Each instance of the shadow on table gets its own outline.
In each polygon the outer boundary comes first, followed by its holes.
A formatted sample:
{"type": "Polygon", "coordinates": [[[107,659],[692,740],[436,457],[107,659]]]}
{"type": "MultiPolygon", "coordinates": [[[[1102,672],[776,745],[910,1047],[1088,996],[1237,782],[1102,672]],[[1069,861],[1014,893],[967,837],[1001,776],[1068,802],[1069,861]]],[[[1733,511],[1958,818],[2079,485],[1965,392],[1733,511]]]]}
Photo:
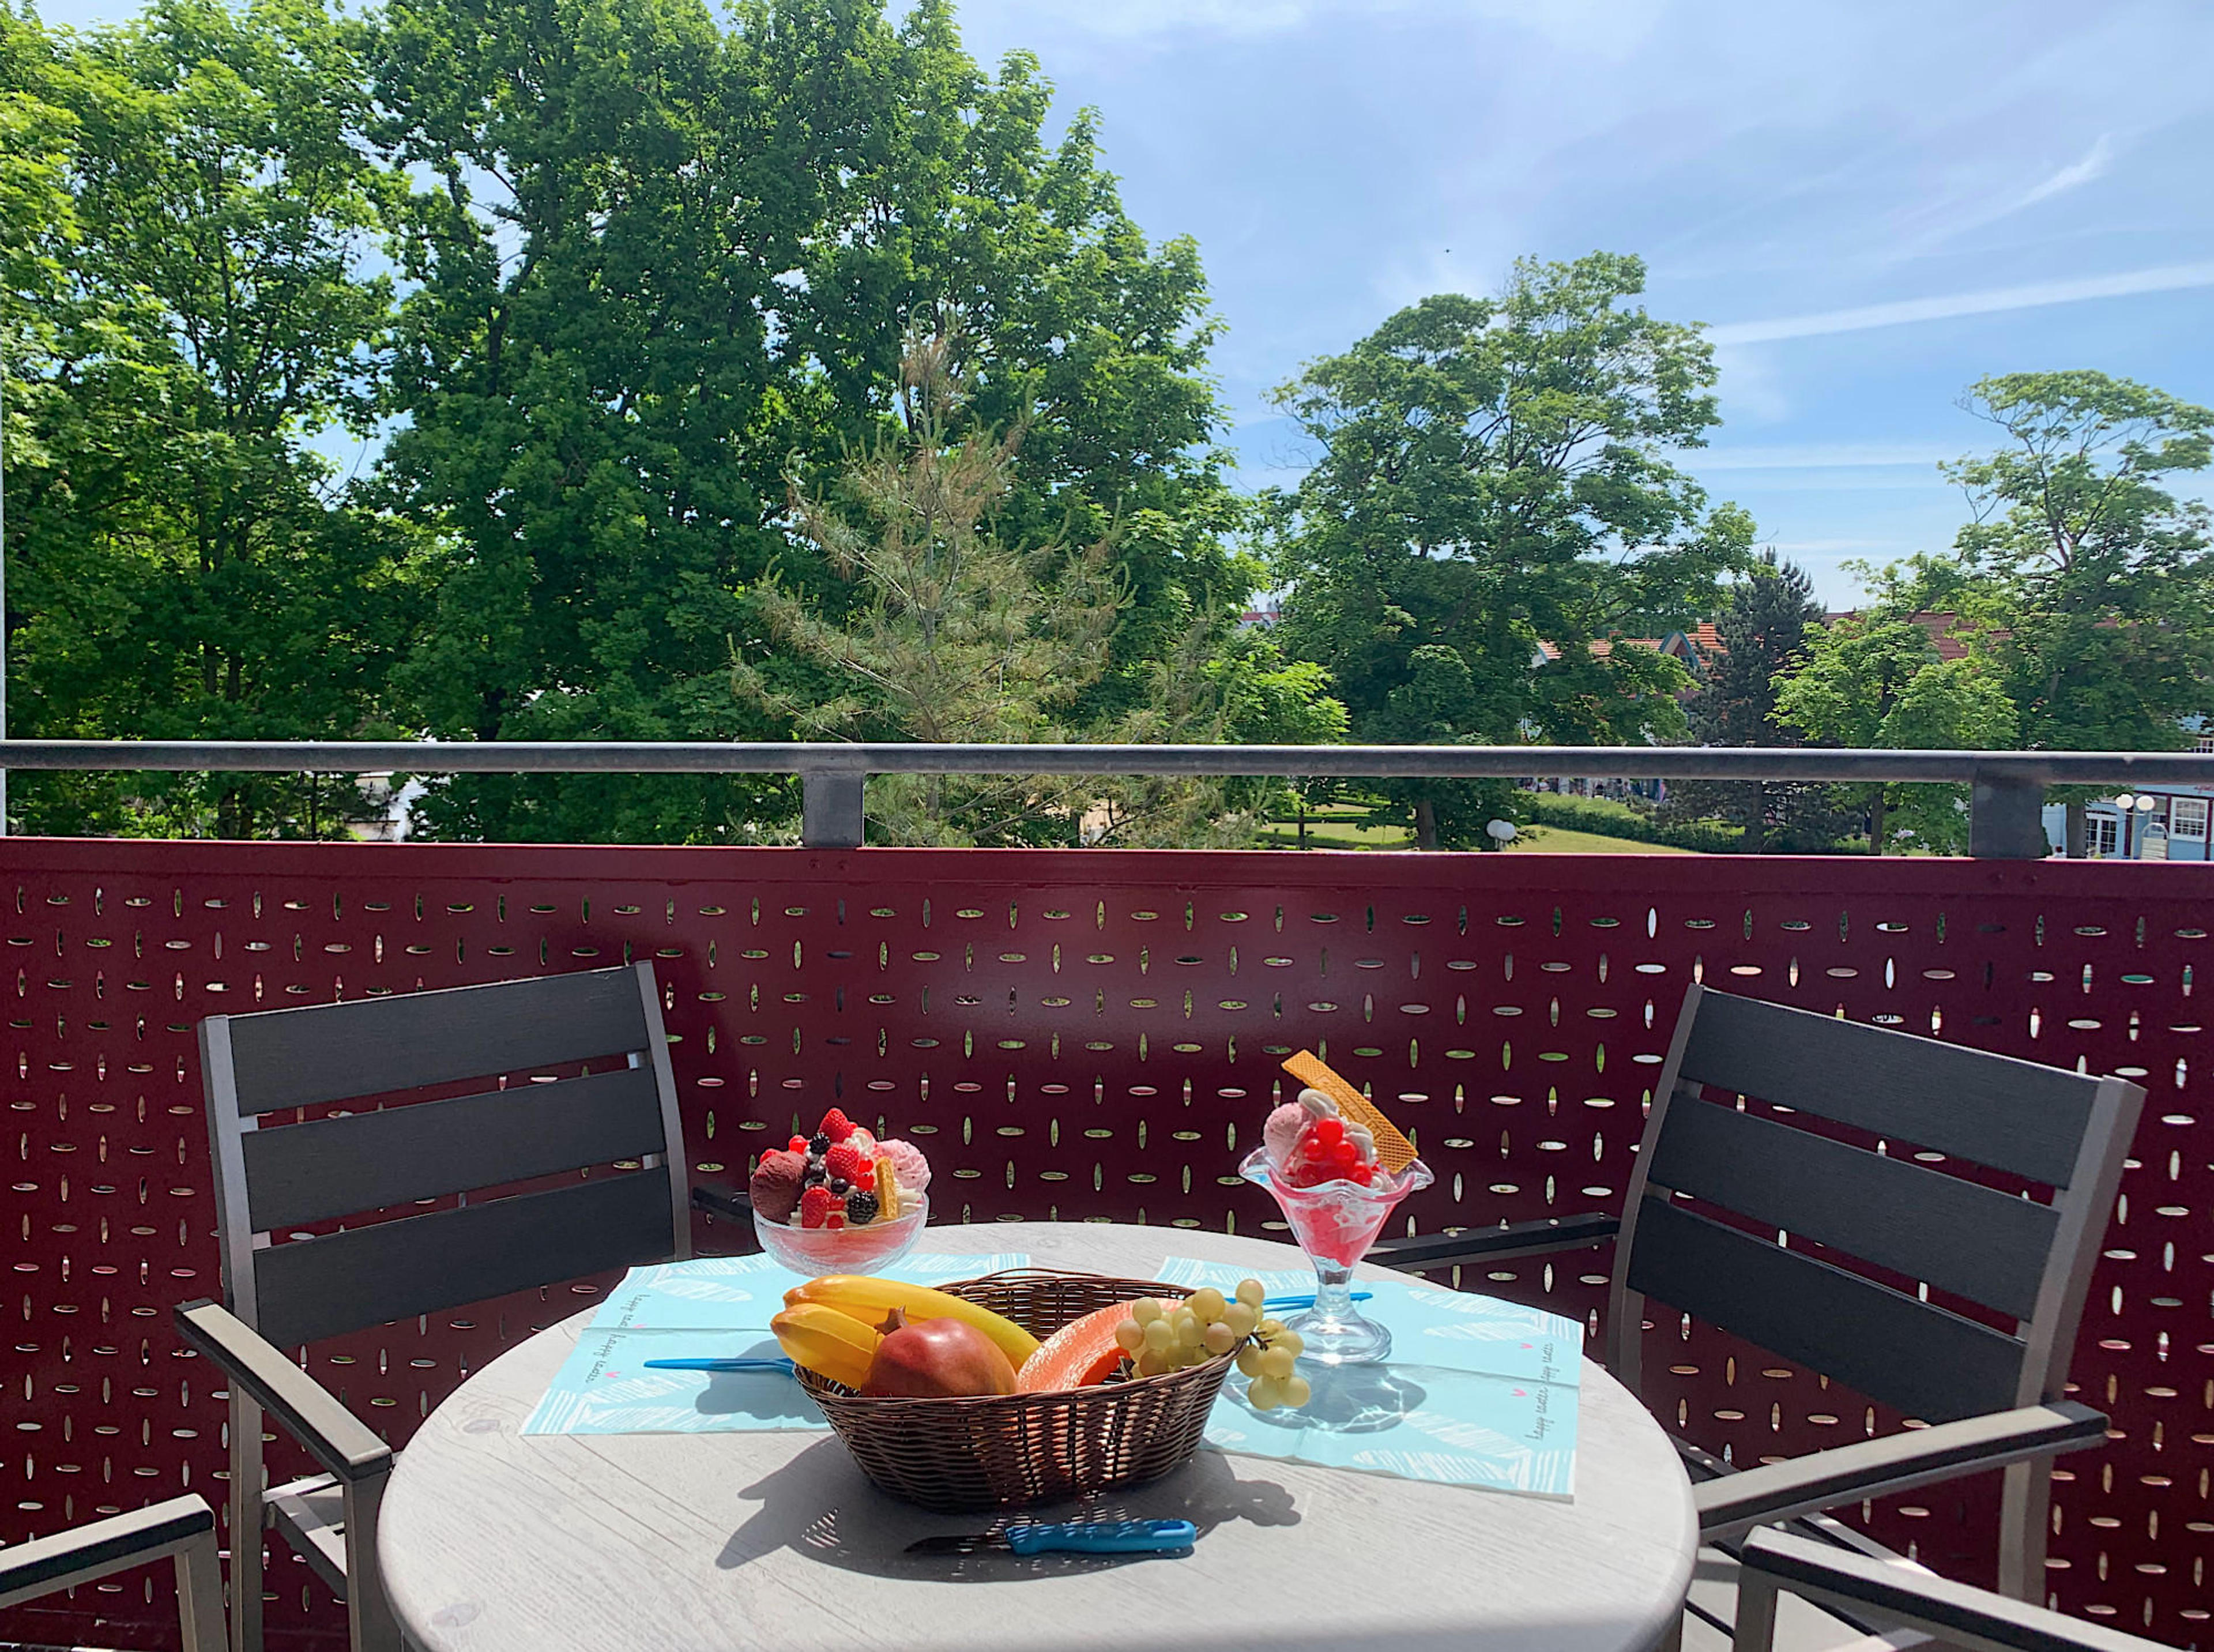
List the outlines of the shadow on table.
{"type": "Polygon", "coordinates": [[[1381,1365],[1357,1365],[1335,1367],[1318,1365],[1304,1369],[1312,1382],[1309,1402],[1299,1409],[1255,1410],[1246,1400],[1247,1380],[1236,1376],[1225,1385],[1223,1394],[1254,1424],[1291,1435],[1311,1431],[1344,1434],[1384,1433],[1396,1428],[1428,1398],[1428,1390],[1412,1379],[1410,1369],[1381,1365]]]}
{"type": "Polygon", "coordinates": [[[1197,1527],[1201,1545],[1214,1527],[1238,1520],[1263,1526],[1295,1526],[1300,1518],[1290,1491],[1271,1480],[1241,1476],[1224,1454],[1203,1449],[1186,1466],[1159,1480],[1085,1499],[1021,1510],[939,1515],[901,1503],[869,1484],[835,1439],[825,1439],[739,1494],[761,1508],[731,1536],[716,1563],[727,1570],[785,1547],[828,1564],[878,1576],[947,1582],[1003,1582],[1055,1576],[1163,1560],[1165,1556],[1047,1554],[1026,1557],[990,1551],[964,1555],[909,1555],[905,1545],[924,1536],[994,1531],[1007,1524],[1091,1520],[1187,1520],[1197,1527]],[[838,1459],[834,1467],[816,1457],[826,1451],[838,1459]]]}
{"type": "MultiPolygon", "coordinates": [[[[748,1415],[768,1423],[789,1425],[795,1418],[808,1424],[816,1422],[820,1414],[788,1372],[715,1372],[694,1400],[694,1410],[704,1416],[748,1415]]],[[[765,1334],[758,1342],[735,1351],[743,1357],[780,1358],[783,1352],[774,1337],[765,1334]]]]}

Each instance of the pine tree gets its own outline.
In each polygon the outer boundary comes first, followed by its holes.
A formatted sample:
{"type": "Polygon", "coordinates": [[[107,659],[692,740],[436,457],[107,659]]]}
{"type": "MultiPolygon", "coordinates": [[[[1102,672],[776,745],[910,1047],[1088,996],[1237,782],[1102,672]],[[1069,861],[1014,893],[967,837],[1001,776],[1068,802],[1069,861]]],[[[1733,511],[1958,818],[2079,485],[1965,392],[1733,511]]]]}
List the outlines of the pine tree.
{"type": "MultiPolygon", "coordinates": [[[[1774,746],[1801,743],[1775,724],[1775,676],[1796,665],[1804,656],[1807,627],[1823,616],[1805,570],[1764,551],[1748,578],[1737,586],[1716,627],[1723,655],[1709,667],[1709,683],[1686,707],[1692,739],[1699,744],[1719,746],[1774,746]]],[[[1771,847],[1802,851],[1831,847],[1844,823],[1823,786],[1773,782],[1691,782],[1672,787],[1663,813],[1676,819],[1718,818],[1743,828],[1742,852],[1757,854],[1771,847]]]]}

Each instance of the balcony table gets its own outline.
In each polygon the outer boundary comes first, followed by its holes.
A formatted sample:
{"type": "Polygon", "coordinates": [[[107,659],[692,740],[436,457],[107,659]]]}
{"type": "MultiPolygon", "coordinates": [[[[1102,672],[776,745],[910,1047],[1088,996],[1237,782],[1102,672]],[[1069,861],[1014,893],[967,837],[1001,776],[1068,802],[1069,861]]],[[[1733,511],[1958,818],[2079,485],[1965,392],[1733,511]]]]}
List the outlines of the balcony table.
{"type": "MultiPolygon", "coordinates": [[[[1582,1371],[1576,1495],[1563,1502],[1202,1450],[1195,1462],[1165,1479],[1119,1494],[1120,1513],[1194,1520],[1202,1535],[1190,1557],[1119,1560],[1067,1556],[908,1557],[902,1551],[918,1536],[985,1530],[994,1514],[936,1514],[896,1502],[866,1483],[841,1443],[827,1432],[523,1437],[518,1430],[590,1317],[583,1312],[531,1337],[469,1377],[425,1422],[403,1453],[385,1499],[378,1547],[385,1585],[408,1643],[428,1652],[721,1652],[737,1648],[1069,1652],[1171,1640],[1196,1647],[1455,1649],[1455,1652],[1630,1652],[1662,1644],[1686,1594],[1697,1541],[1690,1486],[1669,1441],[1635,1398],[1589,1361],[1582,1371]]],[[[1289,1246],[1175,1227],[1024,1223],[931,1227],[923,1248],[941,1252],[1028,1251],[1037,1263],[1148,1278],[1173,1254],[1263,1270],[1301,1265],[1289,1246]]]]}

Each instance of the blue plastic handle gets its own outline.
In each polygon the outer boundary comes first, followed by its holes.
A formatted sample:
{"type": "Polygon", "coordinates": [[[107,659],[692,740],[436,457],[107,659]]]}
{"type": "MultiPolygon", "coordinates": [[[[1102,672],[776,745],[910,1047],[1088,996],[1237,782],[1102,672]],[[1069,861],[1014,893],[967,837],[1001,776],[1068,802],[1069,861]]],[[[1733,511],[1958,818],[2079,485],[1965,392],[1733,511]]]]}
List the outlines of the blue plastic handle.
{"type": "Polygon", "coordinates": [[[1193,1522],[1177,1520],[1162,1520],[1009,1526],[1003,1534],[1010,1547],[1019,1556],[1053,1551],[1085,1553],[1190,1552],[1198,1534],[1193,1522]]]}
{"type": "MultiPolygon", "coordinates": [[[[1263,1305],[1264,1309],[1273,1311],[1306,1308],[1313,1306],[1316,1298],[1313,1293],[1306,1293],[1266,1297],[1263,1305]]],[[[1349,1300],[1356,1302],[1373,1300],[1373,1292],[1355,1291],[1349,1294],[1349,1300]]]]}
{"type": "Polygon", "coordinates": [[[788,1375],[793,1374],[795,1368],[792,1360],[780,1356],[652,1359],[642,1362],[646,1368],[721,1373],[728,1372],[772,1371],[788,1375]]]}

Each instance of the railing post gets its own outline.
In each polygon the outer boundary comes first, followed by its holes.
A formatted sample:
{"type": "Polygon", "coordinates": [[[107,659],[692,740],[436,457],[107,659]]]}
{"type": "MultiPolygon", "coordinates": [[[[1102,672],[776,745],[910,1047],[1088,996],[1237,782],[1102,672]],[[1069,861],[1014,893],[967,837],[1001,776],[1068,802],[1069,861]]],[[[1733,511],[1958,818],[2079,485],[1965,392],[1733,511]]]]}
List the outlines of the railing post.
{"type": "Polygon", "coordinates": [[[803,789],[802,846],[810,847],[855,848],[864,846],[865,774],[859,769],[807,766],[800,770],[803,789]]]}
{"type": "Polygon", "coordinates": [[[2052,852],[2042,823],[2045,788],[2042,782],[1978,770],[1972,781],[1970,835],[1970,855],[1980,858],[2045,859],[2052,852]]]}

